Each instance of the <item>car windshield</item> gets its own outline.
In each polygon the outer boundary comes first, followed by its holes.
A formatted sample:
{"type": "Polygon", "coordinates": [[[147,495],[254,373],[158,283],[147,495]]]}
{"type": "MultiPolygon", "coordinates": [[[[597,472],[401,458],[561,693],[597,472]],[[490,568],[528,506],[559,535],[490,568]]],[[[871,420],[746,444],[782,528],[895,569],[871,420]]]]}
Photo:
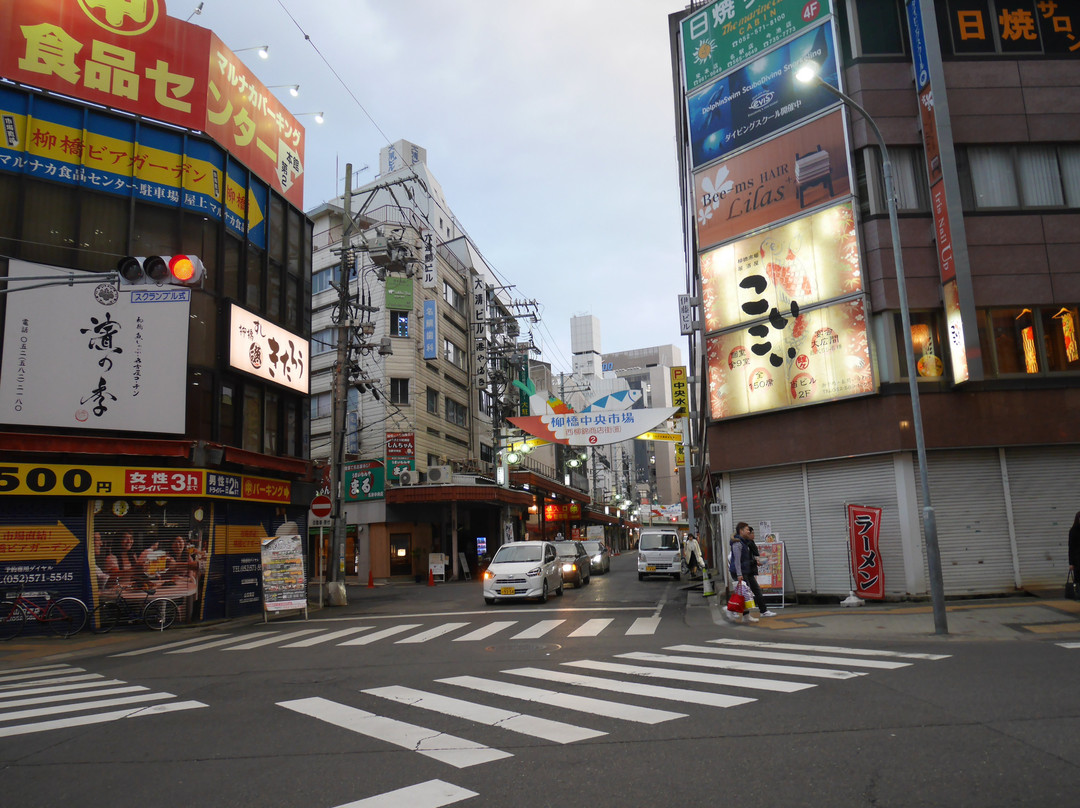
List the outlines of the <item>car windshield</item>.
{"type": "Polygon", "coordinates": [[[601,552],[601,546],[599,542],[595,541],[588,541],[582,543],[588,553],[592,554],[601,552]]]}
{"type": "Polygon", "coordinates": [[[493,558],[492,563],[510,563],[537,562],[541,560],[542,554],[542,545],[535,543],[522,543],[502,546],[493,558]]]}
{"type": "Polygon", "coordinates": [[[556,543],[557,552],[560,557],[564,557],[568,556],[575,557],[578,555],[577,545],[573,542],[556,543]]]}
{"type": "Polygon", "coordinates": [[[678,541],[675,534],[646,534],[641,536],[639,544],[639,549],[644,550],[678,550],[678,541]]]}

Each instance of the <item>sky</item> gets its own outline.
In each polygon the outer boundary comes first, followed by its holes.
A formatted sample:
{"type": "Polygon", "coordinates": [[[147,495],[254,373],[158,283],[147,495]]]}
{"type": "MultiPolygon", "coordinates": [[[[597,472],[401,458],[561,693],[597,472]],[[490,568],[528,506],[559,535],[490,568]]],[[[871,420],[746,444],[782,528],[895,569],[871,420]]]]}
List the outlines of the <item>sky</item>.
{"type": "Polygon", "coordinates": [[[201,13],[192,17],[199,0],[168,0],[168,15],[212,29],[267,86],[300,84],[300,96],[292,99],[285,88],[272,90],[292,113],[324,112],[325,122],[318,126],[311,115],[299,116],[307,131],[304,207],[309,210],[342,193],[346,163],[353,164],[355,188],[377,177],[380,149],[403,138],[426,149],[428,168],[442,186],[449,208],[516,300],[537,300],[542,322],[532,327],[534,340],[555,370],[571,370],[570,317],[587,313],[599,318],[603,352],[614,352],[674,343],[686,358],[686,338],[679,335],[677,295],[686,291],[667,15],[686,7],[686,0],[336,0],[203,0],[201,13]],[[252,47],[269,44],[269,59],[261,60],[252,47]]]}

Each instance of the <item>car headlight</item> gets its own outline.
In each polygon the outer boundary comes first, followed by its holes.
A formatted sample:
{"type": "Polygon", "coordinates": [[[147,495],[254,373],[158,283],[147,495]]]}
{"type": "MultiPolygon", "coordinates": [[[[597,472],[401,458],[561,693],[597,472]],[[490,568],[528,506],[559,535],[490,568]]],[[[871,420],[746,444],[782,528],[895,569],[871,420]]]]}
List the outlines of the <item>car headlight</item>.
{"type": "Polygon", "coordinates": [[[592,561],[596,563],[600,563],[602,559],[602,558],[601,554],[596,554],[598,555],[593,556],[592,561]]]}
{"type": "Polygon", "coordinates": [[[493,573],[488,570],[484,570],[482,574],[482,580],[490,580],[495,577],[493,573]]]}
{"type": "Polygon", "coordinates": [[[575,570],[576,566],[574,563],[564,563],[562,567],[562,572],[572,572],[575,570]]]}
{"type": "Polygon", "coordinates": [[[526,572],[526,576],[531,577],[536,577],[542,573],[542,567],[536,567],[526,572]]]}

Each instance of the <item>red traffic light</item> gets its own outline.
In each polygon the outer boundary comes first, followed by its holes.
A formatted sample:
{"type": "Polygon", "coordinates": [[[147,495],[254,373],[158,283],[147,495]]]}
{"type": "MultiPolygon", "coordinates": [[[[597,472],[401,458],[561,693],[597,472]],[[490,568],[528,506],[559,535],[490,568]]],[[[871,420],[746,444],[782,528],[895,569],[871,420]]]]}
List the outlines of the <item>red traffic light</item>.
{"type": "Polygon", "coordinates": [[[142,284],[168,284],[194,286],[200,283],[206,270],[202,262],[196,255],[175,255],[171,256],[152,256],[146,257],[128,256],[121,259],[116,266],[122,283],[137,285],[142,284]]]}

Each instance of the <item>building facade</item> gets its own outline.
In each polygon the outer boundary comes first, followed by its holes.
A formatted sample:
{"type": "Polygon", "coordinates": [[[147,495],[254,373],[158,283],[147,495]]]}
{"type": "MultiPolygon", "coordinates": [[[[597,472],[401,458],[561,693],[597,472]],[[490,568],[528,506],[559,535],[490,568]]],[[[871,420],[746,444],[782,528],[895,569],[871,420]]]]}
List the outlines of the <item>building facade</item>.
{"type": "Polygon", "coordinates": [[[1080,272],[1071,256],[1080,235],[1080,143],[1077,139],[1080,5],[977,2],[835,2],[818,4],[819,17],[799,20],[787,2],[772,11],[786,16],[778,40],[749,40],[735,57],[727,34],[750,19],[719,22],[706,3],[670,18],[688,251],[688,292],[699,302],[704,329],[693,341],[702,380],[696,397],[699,432],[709,451],[696,483],[721,511],[712,525],[717,547],[737,522],[762,523],[785,544],[785,589],[807,594],[844,595],[854,588],[847,505],[880,507],[880,557],[885,597],[922,597],[930,591],[909,373],[916,373],[945,595],[991,594],[1059,585],[1067,568],[1066,535],[1080,504],[1074,482],[1080,472],[1080,432],[1072,415],[1080,399],[1080,357],[1076,345],[1080,272]],[[908,367],[881,158],[874,129],[861,114],[826,91],[806,94],[791,81],[796,67],[813,58],[824,77],[864,108],[884,136],[893,171],[916,367],[908,367]],[[770,66],[764,85],[741,81],[764,64],[770,66]],[[734,127],[716,135],[720,108],[734,127]],[[710,65],[706,42],[712,41],[720,63],[710,65]]]}
{"type": "Polygon", "coordinates": [[[211,31],[160,14],[137,35],[119,29],[143,12],[132,8],[118,28],[86,4],[9,2],[0,12],[7,41],[0,62],[0,112],[6,131],[0,150],[0,266],[4,279],[3,353],[0,368],[0,446],[6,482],[0,500],[0,563],[5,591],[46,589],[80,597],[91,607],[125,587],[124,597],[170,596],[192,622],[262,610],[261,543],[267,536],[301,534],[314,488],[308,458],[308,356],[311,223],[301,211],[302,185],[243,147],[244,134],[212,104],[228,104],[278,150],[278,119],[292,130],[292,166],[303,169],[303,130],[211,31]],[[205,271],[188,287],[137,276],[105,278],[127,256],[194,255],[205,271]],[[42,30],[53,31],[58,48],[34,39],[42,30]]]}

